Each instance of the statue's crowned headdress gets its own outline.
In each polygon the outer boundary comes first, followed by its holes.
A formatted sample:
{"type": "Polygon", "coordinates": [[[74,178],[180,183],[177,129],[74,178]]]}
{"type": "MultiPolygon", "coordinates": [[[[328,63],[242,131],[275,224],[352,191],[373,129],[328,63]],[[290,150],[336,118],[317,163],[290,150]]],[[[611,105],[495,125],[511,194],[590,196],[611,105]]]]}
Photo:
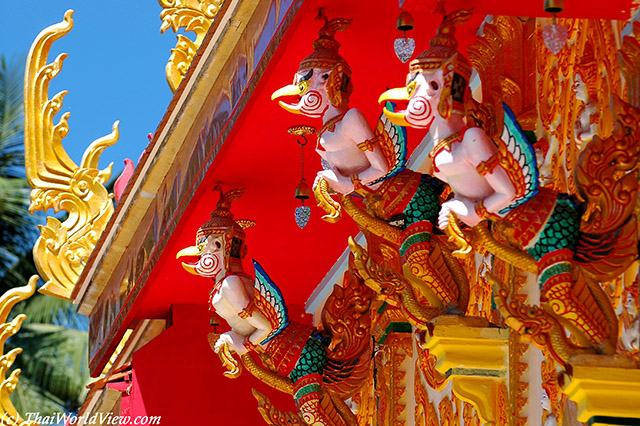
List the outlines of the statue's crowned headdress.
{"type": "Polygon", "coordinates": [[[410,72],[417,71],[434,70],[442,68],[445,64],[452,62],[455,72],[469,80],[471,73],[471,66],[466,58],[457,51],[458,43],[455,37],[456,26],[464,23],[468,21],[472,15],[472,10],[457,10],[445,16],[438,28],[436,36],[430,42],[430,48],[419,54],[415,59],[410,62],[410,72]]]}
{"type": "Polygon", "coordinates": [[[327,89],[330,102],[337,107],[348,102],[349,97],[353,89],[351,81],[351,76],[352,72],[347,62],[339,53],[340,43],[334,39],[336,32],[346,30],[351,24],[353,19],[339,18],[328,20],[321,9],[317,19],[322,19],[326,23],[319,29],[319,38],[312,42],[314,51],[301,61],[298,72],[302,72],[312,69],[327,69],[331,70],[327,84],[327,89]]]}
{"type": "Polygon", "coordinates": [[[466,22],[472,17],[472,10],[468,9],[455,11],[445,16],[438,28],[436,36],[430,42],[430,48],[419,54],[415,59],[410,62],[410,72],[434,71],[442,68],[445,86],[439,107],[440,114],[447,119],[452,110],[464,113],[463,96],[471,76],[472,69],[468,60],[457,49],[459,44],[455,38],[456,26],[466,22]]]}
{"type": "Polygon", "coordinates": [[[217,203],[216,208],[210,215],[211,219],[199,227],[196,236],[196,246],[202,239],[212,235],[215,236],[225,235],[225,259],[229,262],[231,258],[240,259],[244,256],[245,246],[245,229],[255,225],[253,221],[241,219],[234,221],[234,215],[230,210],[231,202],[239,199],[244,193],[244,188],[235,189],[225,192],[217,185],[214,189],[220,191],[220,198],[217,203]]]}
{"type": "Polygon", "coordinates": [[[308,55],[300,64],[299,71],[303,71],[313,68],[326,69],[330,69],[338,64],[342,64],[344,68],[350,72],[350,69],[346,61],[338,52],[341,45],[334,39],[336,32],[344,30],[350,26],[352,21],[351,19],[339,18],[328,20],[324,14],[320,14],[320,19],[324,19],[325,25],[319,31],[319,38],[312,42],[315,51],[308,55]]]}

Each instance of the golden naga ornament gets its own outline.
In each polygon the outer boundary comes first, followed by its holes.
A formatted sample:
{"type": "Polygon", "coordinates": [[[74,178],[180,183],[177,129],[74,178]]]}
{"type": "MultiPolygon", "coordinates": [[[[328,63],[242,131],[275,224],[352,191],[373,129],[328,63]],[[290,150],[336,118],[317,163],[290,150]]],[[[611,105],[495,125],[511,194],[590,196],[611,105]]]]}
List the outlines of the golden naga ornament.
{"type": "Polygon", "coordinates": [[[196,52],[200,46],[210,26],[222,5],[223,0],[158,0],[163,10],[160,15],[162,22],[160,30],[162,34],[170,27],[175,33],[181,28],[196,33],[195,42],[183,35],[177,34],[177,45],[173,50],[166,67],[166,77],[171,90],[175,92],[186,73],[196,52]]]}
{"type": "Polygon", "coordinates": [[[61,54],[51,64],[46,63],[51,45],[70,31],[73,26],[72,16],[73,10],[65,12],[64,20],[43,30],[35,40],[28,56],[25,77],[25,155],[26,175],[32,190],[29,212],[52,209],[56,212],[63,210],[68,212],[68,218],[62,222],[53,216],[48,217],[46,225],[40,226],[41,234],[33,249],[35,264],[45,283],[39,292],[64,299],[68,299],[100,235],[104,229],[114,210],[113,201],[103,184],[110,178],[112,165],[100,170],[98,166],[101,152],[118,141],[118,122],[114,123],[112,133],[95,141],[85,150],[80,166],[76,165],[62,146],[62,140],[69,131],[68,120],[70,113],[64,113],[57,124],[53,124],[53,117],[60,111],[66,91],[60,92],[48,100],[48,84],[61,70],[66,54],[61,54]]]}
{"type": "Polygon", "coordinates": [[[4,349],[5,342],[19,331],[22,323],[26,319],[26,315],[22,314],[17,315],[12,321],[7,322],[9,314],[13,306],[18,303],[29,298],[35,291],[38,276],[32,276],[27,285],[11,289],[4,293],[0,299],[0,426],[19,426],[36,425],[37,423],[22,419],[10,399],[10,395],[16,388],[18,384],[18,377],[21,371],[20,369],[14,369],[8,377],[5,377],[13,364],[17,356],[22,352],[22,348],[16,348],[5,354],[4,349]]]}

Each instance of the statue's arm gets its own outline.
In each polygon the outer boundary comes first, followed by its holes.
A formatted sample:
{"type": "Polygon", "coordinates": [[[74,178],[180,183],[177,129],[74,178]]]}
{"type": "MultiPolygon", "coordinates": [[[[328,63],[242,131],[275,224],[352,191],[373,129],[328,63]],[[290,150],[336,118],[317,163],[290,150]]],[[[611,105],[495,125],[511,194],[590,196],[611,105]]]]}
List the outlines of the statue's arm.
{"type": "Polygon", "coordinates": [[[516,191],[515,186],[506,170],[500,164],[497,160],[498,151],[493,142],[485,133],[481,128],[470,128],[464,138],[470,138],[466,143],[465,149],[471,151],[469,156],[473,166],[477,168],[482,164],[488,162],[495,162],[493,167],[488,171],[480,173],[484,175],[485,180],[494,191],[491,195],[481,200],[483,207],[489,213],[497,213],[511,204],[514,200],[516,196],[516,191]]]}
{"type": "Polygon", "coordinates": [[[467,197],[456,193],[454,199],[448,201],[443,204],[438,217],[438,227],[444,230],[448,225],[450,212],[456,213],[459,219],[470,226],[474,226],[487,217],[487,213],[497,213],[512,203],[516,196],[515,187],[506,171],[499,163],[497,149],[489,137],[480,128],[471,128],[466,131],[463,142],[464,146],[464,159],[481,174],[493,191],[487,197],[467,197]],[[477,167],[483,164],[492,164],[489,170],[481,171],[482,167],[477,167]]]}
{"type": "Polygon", "coordinates": [[[359,172],[358,177],[363,184],[367,184],[376,180],[385,175],[388,171],[388,163],[379,147],[374,134],[364,116],[359,110],[353,108],[348,111],[343,120],[344,128],[351,139],[365,155],[370,165],[368,168],[359,172]]]}
{"type": "MultiPolygon", "coordinates": [[[[242,335],[242,342],[244,346],[255,346],[269,335],[272,329],[271,322],[253,305],[253,294],[251,294],[253,287],[245,285],[242,278],[237,276],[230,276],[225,279],[225,284],[222,288],[223,296],[230,305],[232,306],[239,316],[252,326],[255,330],[251,333],[247,335],[242,335]]],[[[238,335],[237,330],[231,330],[238,335]]]]}
{"type": "Polygon", "coordinates": [[[244,345],[250,347],[259,345],[272,331],[272,327],[271,323],[261,312],[256,309],[254,309],[250,315],[246,319],[256,330],[245,339],[249,343],[244,345]]]}

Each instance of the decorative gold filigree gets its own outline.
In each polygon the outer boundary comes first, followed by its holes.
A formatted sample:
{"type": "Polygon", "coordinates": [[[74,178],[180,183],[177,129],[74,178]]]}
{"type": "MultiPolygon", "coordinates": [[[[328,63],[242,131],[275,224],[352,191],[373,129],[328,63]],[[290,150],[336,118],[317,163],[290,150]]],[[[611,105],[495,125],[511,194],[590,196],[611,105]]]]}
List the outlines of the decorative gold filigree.
{"type": "MultiPolygon", "coordinates": [[[[228,378],[234,379],[240,376],[242,372],[242,367],[240,363],[234,358],[228,345],[224,344],[217,353],[223,366],[228,370],[223,373],[223,375],[228,378]]],[[[208,340],[211,348],[215,350],[215,344],[220,337],[220,333],[208,333],[208,340]]]]}
{"type": "Polygon", "coordinates": [[[114,210],[111,196],[104,187],[104,183],[111,177],[111,165],[99,171],[98,164],[102,151],[118,141],[118,122],[114,123],[112,133],[95,141],[85,150],[80,166],[74,163],[62,146],[62,140],[69,132],[68,121],[70,113],[64,113],[57,124],[53,125],[53,117],[60,111],[65,91],[58,93],[52,99],[48,99],[48,84],[61,70],[66,54],[59,55],[52,64],[47,64],[47,57],[52,44],[70,31],[73,25],[72,16],[73,11],[69,10],[65,14],[63,22],[51,26],[42,31],[33,43],[27,62],[25,77],[25,158],[27,179],[32,188],[30,211],[53,209],[56,213],[61,210],[68,212],[68,217],[63,223],[54,217],[48,217],[46,225],[40,226],[41,234],[33,249],[36,266],[46,283],[39,291],[59,298],[68,299],[100,235],[104,229],[114,210]]]}
{"type": "Polygon", "coordinates": [[[330,223],[335,223],[340,220],[342,213],[340,204],[335,201],[329,194],[329,186],[327,181],[323,178],[320,178],[314,188],[314,195],[318,204],[327,214],[321,217],[322,219],[330,223]]]}
{"type": "Polygon", "coordinates": [[[421,371],[428,385],[433,389],[438,391],[443,389],[447,381],[447,375],[439,372],[436,368],[437,359],[431,354],[429,350],[419,346],[418,349],[418,359],[416,362],[416,368],[421,371]]]}
{"type": "Polygon", "coordinates": [[[349,269],[345,272],[342,286],[334,285],[333,291],[327,299],[321,315],[323,329],[330,332],[332,339],[329,349],[332,359],[341,361],[349,359],[366,351],[370,343],[371,318],[369,314],[373,293],[361,280],[354,276],[352,272],[353,264],[353,254],[349,259],[349,269]]]}
{"type": "Polygon", "coordinates": [[[160,15],[162,22],[160,30],[162,34],[170,27],[175,33],[181,28],[196,33],[195,42],[183,35],[177,34],[177,45],[173,50],[166,67],[166,77],[171,90],[175,92],[186,73],[211,24],[221,7],[223,0],[158,0],[163,10],[160,15]]]}
{"type": "Polygon", "coordinates": [[[351,367],[349,379],[325,385],[329,391],[343,400],[348,399],[360,390],[369,372],[369,367],[371,347],[371,322],[370,307],[374,295],[372,290],[353,274],[353,256],[351,255],[349,261],[349,269],[345,272],[342,286],[335,284],[332,292],[326,301],[321,316],[323,329],[329,332],[332,338],[328,351],[331,359],[340,362],[351,362],[357,360],[351,367]]]}
{"type": "Polygon", "coordinates": [[[537,306],[527,305],[521,302],[517,297],[511,296],[507,290],[503,288],[503,284],[491,274],[486,273],[487,279],[494,289],[494,300],[498,309],[505,319],[505,323],[517,332],[529,339],[536,346],[541,349],[546,348],[556,362],[563,364],[567,362],[571,356],[581,353],[594,353],[589,349],[584,349],[574,346],[568,339],[562,326],[557,319],[545,310],[537,306]]]}
{"type": "Polygon", "coordinates": [[[558,24],[566,26],[568,30],[568,44],[555,56],[546,47],[542,37],[542,27],[546,22],[539,23],[537,44],[538,88],[540,118],[549,140],[550,148],[547,159],[548,166],[543,172],[553,181],[548,184],[555,190],[573,194],[579,191],[573,178],[578,161],[578,155],[581,148],[575,126],[581,114],[589,104],[594,110],[590,121],[597,126],[596,134],[609,135],[613,129],[609,105],[610,96],[621,93],[621,82],[618,62],[615,53],[619,40],[610,21],[597,20],[558,19],[558,24]],[[585,87],[587,101],[581,101],[576,96],[576,85],[579,76],[585,87]]]}
{"type": "Polygon", "coordinates": [[[375,263],[371,261],[368,254],[365,249],[360,246],[349,236],[349,246],[354,256],[354,264],[356,273],[364,280],[365,284],[378,293],[380,298],[394,306],[400,306],[407,315],[407,321],[419,328],[425,330],[428,328],[428,321],[445,312],[443,308],[426,306],[418,301],[412,285],[408,283],[404,277],[396,273],[384,271],[375,263]]]}
{"type": "Polygon", "coordinates": [[[480,426],[480,420],[475,410],[471,404],[465,403],[463,409],[463,426],[480,426]]]}
{"type": "Polygon", "coordinates": [[[22,419],[10,399],[10,395],[16,388],[18,384],[18,377],[21,371],[19,368],[12,371],[7,379],[6,375],[13,364],[18,354],[22,352],[22,348],[16,348],[4,354],[4,345],[8,338],[16,334],[19,330],[23,321],[26,319],[26,315],[22,314],[17,315],[11,322],[7,322],[9,313],[13,306],[19,302],[27,299],[35,292],[38,276],[32,276],[26,286],[14,288],[4,293],[0,300],[0,378],[1,382],[0,387],[0,426],[19,426],[36,425],[37,423],[22,419]]]}
{"type": "MultiPolygon", "coordinates": [[[[581,231],[591,233],[606,233],[615,230],[623,225],[634,211],[638,189],[638,173],[637,166],[640,149],[640,110],[623,101],[616,95],[613,98],[613,112],[616,118],[616,128],[612,135],[604,139],[596,136],[590,144],[585,148],[576,177],[583,197],[593,206],[584,216],[581,231]]],[[[629,267],[630,263],[622,268],[629,267]]]]}
{"type": "Polygon", "coordinates": [[[618,56],[621,72],[624,78],[627,96],[627,101],[633,105],[640,106],[640,21],[634,21],[632,34],[624,37],[622,43],[622,48],[618,51],[618,56]]]}
{"type": "Polygon", "coordinates": [[[541,365],[542,387],[546,393],[549,401],[549,413],[543,413],[543,421],[550,415],[554,415],[556,419],[561,419],[563,416],[564,405],[566,397],[562,392],[562,390],[558,380],[558,372],[556,368],[556,364],[547,353],[541,365]]]}
{"type": "Polygon", "coordinates": [[[380,402],[377,413],[378,424],[382,424],[392,426],[400,426],[406,424],[401,419],[406,406],[405,393],[407,388],[405,383],[406,373],[401,367],[407,357],[412,357],[412,338],[410,333],[390,333],[385,341],[382,350],[377,353],[375,361],[379,367],[376,393],[378,394],[380,402]]]}
{"type": "MultiPolygon", "coordinates": [[[[428,392],[423,382],[420,374],[422,361],[420,360],[416,360],[414,368],[414,383],[415,405],[415,422],[416,426],[438,426],[438,416],[434,405],[429,399],[428,392]]],[[[421,351],[420,355],[421,359],[425,351],[421,351]]]]}
{"type": "Polygon", "coordinates": [[[302,418],[295,413],[289,412],[283,412],[273,405],[269,398],[255,389],[252,389],[252,394],[258,402],[258,409],[266,423],[269,425],[280,426],[305,426],[307,425],[302,418]]]}

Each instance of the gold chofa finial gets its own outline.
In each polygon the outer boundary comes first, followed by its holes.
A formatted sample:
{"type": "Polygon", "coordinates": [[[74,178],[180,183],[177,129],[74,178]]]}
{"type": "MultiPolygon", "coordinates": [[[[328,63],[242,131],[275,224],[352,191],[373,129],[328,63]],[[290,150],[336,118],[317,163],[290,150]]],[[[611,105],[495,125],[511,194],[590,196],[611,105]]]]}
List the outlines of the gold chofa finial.
{"type": "Polygon", "coordinates": [[[118,121],[113,124],[113,132],[91,143],[84,153],[80,166],[76,165],[64,149],[62,141],[69,131],[68,120],[70,113],[63,113],[55,125],[52,118],[60,111],[66,90],[48,99],[49,82],[58,75],[61,70],[66,54],[61,54],[51,63],[47,63],[49,51],[53,43],[68,33],[73,28],[72,9],[64,14],[64,20],[45,29],[38,35],[32,46],[27,60],[24,91],[25,120],[25,163],[27,180],[32,188],[30,211],[68,211],[68,218],[62,222],[50,215],[45,225],[40,225],[40,235],[33,249],[35,264],[45,283],[40,292],[64,299],[68,299],[100,235],[104,229],[114,210],[113,201],[103,184],[110,178],[112,165],[100,170],[98,166],[101,153],[118,140],[118,121]]]}

